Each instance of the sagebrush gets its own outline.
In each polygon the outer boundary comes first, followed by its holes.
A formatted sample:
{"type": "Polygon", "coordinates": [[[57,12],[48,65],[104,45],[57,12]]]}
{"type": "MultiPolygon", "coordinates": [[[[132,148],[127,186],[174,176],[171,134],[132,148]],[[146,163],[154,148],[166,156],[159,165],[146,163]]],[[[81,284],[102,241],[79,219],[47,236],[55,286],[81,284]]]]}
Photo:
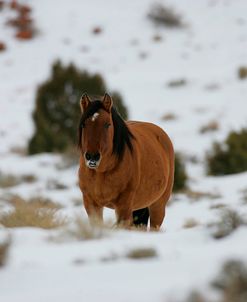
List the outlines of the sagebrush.
{"type": "Polygon", "coordinates": [[[246,263],[242,262],[241,260],[237,260],[233,259],[226,262],[224,264],[219,275],[217,277],[211,284],[219,293],[216,299],[212,299],[207,297],[198,291],[193,291],[185,301],[188,302],[247,302],[247,267],[246,263]]]}
{"type": "Polygon", "coordinates": [[[184,160],[181,154],[177,153],[175,155],[175,171],[174,180],[173,191],[180,191],[186,188],[187,186],[188,177],[185,166],[184,160]]]}
{"type": "MultiPolygon", "coordinates": [[[[29,143],[28,149],[29,154],[33,154],[43,152],[64,152],[76,145],[77,137],[77,131],[80,114],[79,101],[82,93],[86,92],[93,97],[98,97],[103,95],[107,90],[106,84],[100,74],[90,74],[86,71],[82,71],[78,69],[72,64],[64,67],[59,60],[53,64],[51,77],[39,86],[36,94],[35,109],[33,114],[33,118],[35,126],[35,132],[29,143]]],[[[119,93],[112,93],[114,104],[122,117],[127,120],[127,109],[124,105],[121,97],[119,93]]]]}
{"type": "Polygon", "coordinates": [[[214,143],[212,150],[208,154],[206,159],[207,161],[207,170],[208,174],[217,176],[238,173],[242,172],[247,171],[247,127],[238,132],[232,131],[223,143],[214,143]]]}

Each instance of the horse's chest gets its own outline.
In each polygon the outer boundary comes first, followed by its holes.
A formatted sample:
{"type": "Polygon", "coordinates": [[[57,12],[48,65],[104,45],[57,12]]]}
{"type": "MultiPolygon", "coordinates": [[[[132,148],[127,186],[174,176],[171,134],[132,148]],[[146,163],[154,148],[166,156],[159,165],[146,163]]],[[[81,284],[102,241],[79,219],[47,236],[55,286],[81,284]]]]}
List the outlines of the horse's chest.
{"type": "Polygon", "coordinates": [[[113,204],[124,189],[125,188],[125,184],[118,181],[111,176],[95,176],[93,177],[89,177],[86,181],[82,182],[82,186],[83,192],[87,194],[98,204],[103,206],[107,206],[109,204],[113,204]]]}

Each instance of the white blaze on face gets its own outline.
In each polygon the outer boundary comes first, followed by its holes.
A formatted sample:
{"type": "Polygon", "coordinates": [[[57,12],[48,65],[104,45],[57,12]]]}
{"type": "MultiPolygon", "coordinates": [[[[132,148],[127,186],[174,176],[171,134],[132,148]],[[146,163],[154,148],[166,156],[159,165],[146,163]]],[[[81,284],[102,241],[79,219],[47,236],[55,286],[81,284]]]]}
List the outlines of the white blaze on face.
{"type": "Polygon", "coordinates": [[[97,118],[99,115],[99,113],[95,112],[97,113],[93,113],[95,114],[93,115],[91,120],[94,122],[97,118]]]}

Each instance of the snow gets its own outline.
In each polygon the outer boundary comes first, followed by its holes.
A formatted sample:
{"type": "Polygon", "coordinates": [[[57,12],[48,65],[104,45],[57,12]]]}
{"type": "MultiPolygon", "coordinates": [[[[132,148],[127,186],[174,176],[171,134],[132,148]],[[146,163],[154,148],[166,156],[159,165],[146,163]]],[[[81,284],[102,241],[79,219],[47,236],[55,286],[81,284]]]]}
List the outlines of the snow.
{"type": "MultiPolygon", "coordinates": [[[[183,29],[173,30],[156,27],[145,17],[153,0],[114,1],[86,0],[34,1],[24,1],[34,8],[33,14],[39,33],[34,40],[26,42],[16,41],[13,30],[5,26],[5,22],[13,13],[6,9],[0,12],[0,37],[7,45],[7,51],[0,53],[0,173],[17,176],[35,175],[36,181],[7,188],[0,188],[0,211],[8,210],[6,199],[7,194],[17,194],[24,198],[41,196],[63,205],[61,213],[72,220],[77,214],[85,218],[86,214],[82,206],[75,203],[82,197],[77,184],[77,167],[58,168],[64,160],[58,155],[42,154],[28,157],[14,151],[24,149],[34,130],[32,115],[36,90],[39,84],[49,76],[51,65],[58,57],[64,63],[74,62],[79,68],[103,74],[110,92],[116,90],[122,94],[132,119],[154,122],[164,128],[171,137],[176,150],[185,154],[188,159],[186,163],[190,178],[189,186],[191,190],[219,195],[213,199],[207,196],[194,200],[183,193],[173,197],[168,207],[162,231],[158,233],[112,230],[104,238],[80,241],[75,239],[59,242],[50,239],[59,232],[31,228],[1,229],[0,244],[10,233],[11,243],[7,264],[0,271],[0,299],[5,302],[36,301],[124,301],[183,301],[188,293],[195,288],[207,293],[211,291],[208,284],[215,278],[225,260],[235,258],[247,261],[246,227],[240,227],[229,236],[217,241],[211,235],[208,224],[219,220],[221,211],[216,205],[223,204],[243,215],[247,216],[247,205],[244,201],[242,192],[246,187],[247,173],[221,177],[208,177],[205,172],[205,155],[214,141],[224,139],[230,130],[238,130],[246,125],[246,106],[247,89],[246,80],[240,81],[237,76],[237,67],[247,64],[247,20],[246,16],[247,4],[246,0],[207,0],[165,1],[180,12],[187,26],[183,29]],[[131,249],[144,247],[156,249],[159,257],[143,260],[128,259],[126,255],[131,249]],[[212,120],[219,122],[219,131],[200,135],[200,128],[212,120]],[[186,85],[176,88],[167,87],[167,82],[183,78],[187,81],[186,85]],[[184,222],[193,218],[199,223],[193,228],[184,228],[184,222]],[[167,113],[174,113],[178,118],[172,121],[163,121],[162,116],[167,113]],[[53,181],[66,185],[65,189],[59,190],[48,185],[53,181]],[[102,27],[102,34],[92,35],[92,29],[96,26],[102,27]],[[158,34],[162,37],[161,41],[153,42],[153,37],[158,34]],[[189,162],[190,157],[196,157],[196,163],[189,162]]],[[[114,219],[113,211],[107,209],[104,214],[107,219],[114,219]]]]}

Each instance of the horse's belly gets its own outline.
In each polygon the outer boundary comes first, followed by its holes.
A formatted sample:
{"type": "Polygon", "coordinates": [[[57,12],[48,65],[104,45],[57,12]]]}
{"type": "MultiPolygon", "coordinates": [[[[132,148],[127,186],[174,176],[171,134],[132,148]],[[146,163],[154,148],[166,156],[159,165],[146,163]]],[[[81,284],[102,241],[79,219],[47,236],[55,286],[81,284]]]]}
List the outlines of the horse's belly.
{"type": "Polygon", "coordinates": [[[152,204],[156,201],[161,198],[165,191],[167,186],[169,175],[169,168],[168,161],[164,153],[164,150],[160,150],[158,154],[151,159],[149,161],[148,165],[144,163],[141,168],[140,180],[139,184],[136,189],[136,197],[134,201],[134,207],[141,208],[139,207],[148,206],[152,204]]]}
{"type": "Polygon", "coordinates": [[[137,189],[133,203],[134,209],[137,209],[150,206],[150,205],[161,198],[165,191],[167,182],[165,176],[164,178],[154,181],[143,181],[142,185],[139,187],[137,189]]]}
{"type": "Polygon", "coordinates": [[[171,143],[167,135],[158,127],[154,125],[145,123],[133,123],[132,127],[133,131],[135,130],[138,135],[137,140],[136,138],[138,148],[139,164],[138,166],[140,178],[138,184],[133,204],[134,209],[142,208],[149,206],[160,199],[164,194],[166,190],[171,171],[170,170],[169,147],[171,143]]]}

